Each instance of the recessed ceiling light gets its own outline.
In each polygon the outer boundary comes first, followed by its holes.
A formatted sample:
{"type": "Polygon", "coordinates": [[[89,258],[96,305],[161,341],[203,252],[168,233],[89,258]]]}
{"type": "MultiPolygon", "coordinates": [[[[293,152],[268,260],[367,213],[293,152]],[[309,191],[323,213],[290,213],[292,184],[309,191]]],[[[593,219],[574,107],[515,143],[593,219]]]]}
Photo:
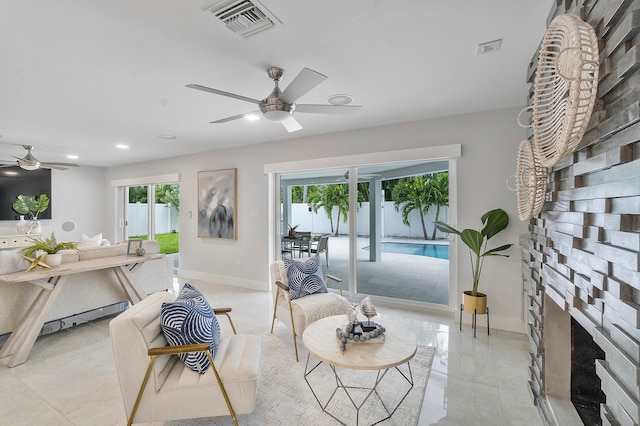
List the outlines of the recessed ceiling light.
{"type": "Polygon", "coordinates": [[[336,94],[328,97],[327,102],[333,105],[345,105],[349,104],[353,101],[353,97],[347,94],[336,94]]]}
{"type": "Polygon", "coordinates": [[[71,159],[77,159],[80,157],[77,155],[67,155],[66,158],[71,159]]]}
{"type": "Polygon", "coordinates": [[[116,144],[115,146],[116,148],[126,150],[124,149],[129,149],[129,146],[125,144],[116,144]]]}
{"type": "Polygon", "coordinates": [[[162,134],[158,136],[160,138],[170,140],[176,139],[176,136],[167,134],[162,134]]]}
{"type": "Polygon", "coordinates": [[[245,119],[251,121],[255,121],[260,120],[260,117],[256,114],[247,114],[243,116],[245,119]]]}

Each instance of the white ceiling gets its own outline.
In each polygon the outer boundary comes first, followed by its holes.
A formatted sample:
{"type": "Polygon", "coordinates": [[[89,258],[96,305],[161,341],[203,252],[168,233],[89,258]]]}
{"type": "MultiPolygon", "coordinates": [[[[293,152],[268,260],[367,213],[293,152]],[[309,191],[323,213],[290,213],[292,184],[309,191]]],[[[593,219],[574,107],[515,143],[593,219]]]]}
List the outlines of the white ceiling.
{"type": "Polygon", "coordinates": [[[205,9],[217,0],[0,0],[0,161],[27,153],[18,144],[36,145],[33,153],[40,161],[65,162],[67,153],[79,155],[79,165],[111,166],[242,145],[523,105],[529,88],[524,79],[530,59],[536,54],[554,0],[465,0],[453,1],[431,0],[261,0],[284,25],[246,40],[229,30],[205,9]],[[257,109],[250,103],[185,88],[185,84],[195,83],[259,99],[266,97],[274,86],[266,74],[267,66],[278,66],[287,70],[281,85],[282,89],[306,66],[329,77],[300,99],[300,103],[327,103],[328,95],[349,93],[363,109],[359,115],[347,117],[315,114],[294,114],[304,130],[289,134],[278,122],[238,120],[222,124],[208,124],[213,120],[257,109]],[[502,38],[501,50],[477,56],[477,44],[502,38]],[[176,135],[174,141],[158,138],[162,134],[176,135]],[[131,146],[124,152],[113,145],[121,143],[131,146]]]}

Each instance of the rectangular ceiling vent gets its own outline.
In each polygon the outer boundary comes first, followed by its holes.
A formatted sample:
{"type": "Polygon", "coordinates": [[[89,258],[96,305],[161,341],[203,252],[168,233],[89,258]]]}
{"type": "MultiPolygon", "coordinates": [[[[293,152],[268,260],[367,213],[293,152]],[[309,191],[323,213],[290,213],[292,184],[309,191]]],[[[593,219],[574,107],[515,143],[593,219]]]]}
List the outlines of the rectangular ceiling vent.
{"type": "Polygon", "coordinates": [[[282,26],[282,24],[267,8],[256,0],[221,0],[212,6],[206,9],[226,25],[227,28],[245,38],[247,38],[271,29],[282,26]]]}

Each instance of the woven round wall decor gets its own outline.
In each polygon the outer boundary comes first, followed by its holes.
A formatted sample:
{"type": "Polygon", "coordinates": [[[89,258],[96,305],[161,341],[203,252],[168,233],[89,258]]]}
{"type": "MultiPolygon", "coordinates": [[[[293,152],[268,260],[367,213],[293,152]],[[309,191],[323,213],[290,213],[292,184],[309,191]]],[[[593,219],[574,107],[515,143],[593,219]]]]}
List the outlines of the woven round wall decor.
{"type": "Polygon", "coordinates": [[[545,202],[546,188],[546,169],[539,161],[531,143],[527,138],[520,143],[517,157],[515,181],[516,180],[517,203],[519,218],[522,221],[527,221],[540,213],[545,202]]]}
{"type": "Polygon", "coordinates": [[[534,84],[532,125],[534,137],[534,148],[542,165],[550,168],[562,157],[575,150],[583,137],[593,110],[597,90],[599,71],[598,41],[594,29],[576,15],[564,14],[556,17],[550,24],[545,34],[540,48],[534,84]]]}

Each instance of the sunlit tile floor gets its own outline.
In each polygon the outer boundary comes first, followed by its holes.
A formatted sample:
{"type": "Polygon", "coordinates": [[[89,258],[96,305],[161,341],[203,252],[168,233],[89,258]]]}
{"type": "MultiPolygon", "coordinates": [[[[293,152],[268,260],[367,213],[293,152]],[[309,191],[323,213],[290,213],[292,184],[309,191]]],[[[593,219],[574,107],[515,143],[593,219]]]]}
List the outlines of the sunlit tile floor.
{"type": "MultiPolygon", "coordinates": [[[[437,312],[416,312],[376,304],[381,323],[386,318],[404,324],[416,333],[419,344],[433,346],[437,349],[421,412],[419,425],[541,425],[540,420],[527,391],[528,343],[525,335],[494,330],[487,337],[486,328],[479,327],[476,339],[468,325],[464,325],[461,332],[452,314],[437,312]]],[[[109,319],[101,319],[39,338],[26,362],[13,368],[6,367],[6,359],[0,360],[0,425],[111,425],[122,422],[125,416],[111,350],[108,327],[109,319]]],[[[256,334],[267,333],[270,327],[272,296],[268,293],[241,289],[199,281],[190,281],[204,293],[214,306],[231,306],[236,327],[242,332],[256,334]]],[[[225,323],[220,322],[225,333],[225,323]]]]}

